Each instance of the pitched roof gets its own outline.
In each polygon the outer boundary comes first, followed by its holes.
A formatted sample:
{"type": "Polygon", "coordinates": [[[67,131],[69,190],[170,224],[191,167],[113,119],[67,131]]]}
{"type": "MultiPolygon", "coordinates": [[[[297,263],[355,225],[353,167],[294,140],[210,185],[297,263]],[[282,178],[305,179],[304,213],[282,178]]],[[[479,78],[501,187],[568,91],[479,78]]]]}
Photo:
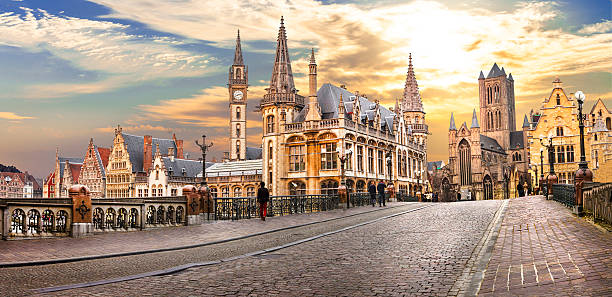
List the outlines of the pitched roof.
{"type": "MultiPolygon", "coordinates": [[[[169,157],[162,157],[162,160],[167,171],[172,176],[182,176],[183,169],[185,169],[185,177],[196,177],[202,173],[202,161],[198,160],[193,160],[174,158],[174,161],[169,157]]],[[[210,162],[206,162],[207,169],[215,163],[210,162]]]]}
{"type": "Polygon", "coordinates": [[[524,138],[523,131],[511,131],[510,134],[510,149],[523,149],[524,147],[524,138]]]}
{"type": "Polygon", "coordinates": [[[487,79],[501,76],[505,76],[505,71],[502,71],[495,62],[494,64],[487,76],[487,79]]]}
{"type": "MultiPolygon", "coordinates": [[[[143,172],[144,144],[144,136],[140,136],[128,134],[121,132],[129,155],[130,161],[132,165],[132,172],[143,172]]],[[[152,149],[155,148],[159,145],[160,152],[167,152],[169,147],[174,149],[174,156],[176,157],[177,152],[177,148],[174,140],[170,139],[152,138],[152,149]]],[[[153,154],[153,151],[150,152],[153,154]]]]}
{"type": "Polygon", "coordinates": [[[262,148],[248,147],[246,147],[246,160],[253,160],[262,159],[262,148]]]}
{"type": "Polygon", "coordinates": [[[84,159],[82,158],[74,158],[58,157],[60,169],[59,172],[60,176],[59,176],[61,180],[63,177],[65,164],[67,160],[69,164],[83,164],[84,159]]]}
{"type": "MultiPolygon", "coordinates": [[[[348,117],[349,113],[353,112],[353,108],[352,104],[346,104],[351,102],[355,96],[354,94],[347,90],[333,85],[329,83],[324,83],[319,89],[317,93],[317,100],[320,107],[322,118],[323,119],[337,118],[339,116],[338,109],[340,102],[340,97],[342,97],[342,102],[345,107],[345,116],[348,117]]],[[[393,127],[392,123],[396,116],[396,114],[379,104],[379,110],[381,117],[381,125],[380,129],[387,129],[393,134],[393,127]]],[[[366,97],[359,96],[359,103],[362,108],[361,116],[373,120],[375,116],[375,112],[371,107],[376,106],[376,103],[369,101],[366,97]]],[[[304,122],[306,114],[306,109],[304,109],[298,113],[293,122],[304,122]]]]}
{"type": "Polygon", "coordinates": [[[600,98],[598,98],[598,99],[592,107],[590,112],[588,113],[593,114],[594,114],[596,106],[597,106],[599,102],[601,102],[605,109],[608,110],[609,113],[612,113],[605,105],[602,99],[600,98]]]}
{"type": "Polygon", "coordinates": [[[69,163],[69,169],[71,173],[73,180],[76,183],[78,183],[79,179],[80,169],[81,171],[82,164],[69,163]]]}
{"type": "Polygon", "coordinates": [[[104,179],[106,176],[106,168],[108,164],[110,153],[110,148],[105,148],[94,146],[94,150],[96,155],[96,159],[100,168],[101,174],[104,179]]]}
{"type": "Polygon", "coordinates": [[[226,176],[234,176],[247,175],[262,174],[262,159],[256,159],[258,160],[236,161],[220,163],[216,163],[208,168],[206,173],[207,177],[226,176]]]}
{"type": "Polygon", "coordinates": [[[495,152],[495,153],[506,154],[502,147],[499,144],[496,140],[487,136],[481,134],[480,137],[481,149],[484,150],[495,152]]]}
{"type": "Polygon", "coordinates": [[[479,79],[480,80],[481,79],[485,79],[484,75],[481,69],[479,76],[478,80],[479,79]]]}
{"type": "Polygon", "coordinates": [[[531,127],[530,126],[527,115],[525,114],[523,123],[522,127],[527,128],[531,127]]]}

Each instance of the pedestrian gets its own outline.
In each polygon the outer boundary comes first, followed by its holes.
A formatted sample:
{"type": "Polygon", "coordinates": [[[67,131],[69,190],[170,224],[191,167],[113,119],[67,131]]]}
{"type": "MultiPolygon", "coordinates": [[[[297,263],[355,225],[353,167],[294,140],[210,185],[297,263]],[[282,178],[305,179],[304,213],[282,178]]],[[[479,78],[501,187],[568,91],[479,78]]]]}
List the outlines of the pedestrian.
{"type": "Polygon", "coordinates": [[[374,184],[374,182],[370,182],[368,187],[368,191],[370,195],[370,201],[373,207],[375,207],[376,199],[376,187],[374,184]]]}
{"type": "Polygon", "coordinates": [[[381,180],[378,184],[377,188],[379,196],[379,207],[384,206],[386,206],[385,198],[385,190],[386,186],[384,182],[381,180]]]}
{"type": "Polygon", "coordinates": [[[269,200],[269,191],[265,186],[265,185],[264,181],[260,182],[260,188],[258,189],[257,196],[257,201],[259,204],[259,214],[262,221],[265,221],[265,218],[267,214],[267,204],[269,200]]]}

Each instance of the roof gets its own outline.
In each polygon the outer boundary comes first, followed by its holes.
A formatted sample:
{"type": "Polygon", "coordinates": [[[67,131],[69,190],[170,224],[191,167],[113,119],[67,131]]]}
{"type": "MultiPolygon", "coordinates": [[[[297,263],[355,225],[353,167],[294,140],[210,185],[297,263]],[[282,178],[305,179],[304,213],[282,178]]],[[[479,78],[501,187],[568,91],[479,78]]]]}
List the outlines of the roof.
{"type": "Polygon", "coordinates": [[[485,79],[484,75],[481,69],[479,76],[479,81],[481,79],[485,79]]]}
{"type": "Polygon", "coordinates": [[[83,164],[83,158],[72,158],[58,157],[60,169],[59,172],[60,176],[59,176],[61,180],[63,177],[64,169],[66,161],[68,161],[69,164],[83,164]]]}
{"type": "Polygon", "coordinates": [[[486,78],[492,78],[501,76],[505,76],[505,70],[501,70],[495,62],[493,66],[491,69],[488,74],[486,78]]]}
{"type": "Polygon", "coordinates": [[[246,159],[249,160],[253,160],[262,159],[262,148],[247,147],[246,150],[246,159]]]}
{"type": "Polygon", "coordinates": [[[434,161],[430,162],[427,162],[427,170],[429,171],[433,171],[435,169],[441,169],[444,164],[444,162],[442,161],[434,161]]]}
{"type": "Polygon", "coordinates": [[[502,147],[498,144],[497,140],[481,134],[480,137],[481,149],[489,151],[496,152],[494,153],[506,154],[502,147]]]}
{"type": "Polygon", "coordinates": [[[530,126],[527,115],[526,116],[525,114],[524,119],[522,127],[525,128],[529,128],[530,126]]]}
{"type": "Polygon", "coordinates": [[[7,172],[0,172],[0,178],[4,179],[8,178],[11,180],[18,179],[24,183],[26,182],[26,180],[23,173],[7,172]]]}
{"type": "Polygon", "coordinates": [[[82,166],[82,164],[69,163],[69,169],[71,173],[73,180],[76,183],[78,183],[80,171],[82,166]]]}
{"type": "MultiPolygon", "coordinates": [[[[121,133],[124,139],[126,148],[128,152],[131,164],[132,164],[132,172],[143,172],[144,144],[144,136],[140,136],[123,133],[121,133]]],[[[152,149],[159,145],[160,152],[167,152],[169,148],[174,148],[174,156],[176,157],[177,152],[177,148],[174,139],[168,139],[152,138],[152,149]]]]}
{"type": "Polygon", "coordinates": [[[598,99],[592,107],[590,113],[590,114],[594,114],[595,110],[595,109],[597,106],[599,102],[601,102],[605,109],[610,113],[612,113],[610,110],[608,110],[603,101],[601,98],[598,98],[598,99]]]}
{"type": "Polygon", "coordinates": [[[475,109],[473,110],[473,114],[471,126],[470,128],[480,128],[478,121],[477,116],[475,109]]]}
{"type": "Polygon", "coordinates": [[[234,176],[247,175],[262,174],[262,158],[257,160],[237,161],[220,163],[216,163],[208,168],[207,169],[207,177],[226,176],[234,176]]]}
{"type": "Polygon", "coordinates": [[[96,158],[102,175],[102,179],[106,177],[106,168],[108,164],[110,153],[110,148],[105,148],[94,146],[95,148],[96,158]]]}
{"type": "Polygon", "coordinates": [[[524,138],[523,131],[511,131],[510,134],[510,149],[523,149],[524,147],[524,138]]]}
{"type": "MultiPolygon", "coordinates": [[[[198,160],[193,160],[174,158],[174,161],[169,157],[161,157],[169,176],[171,172],[171,176],[176,176],[197,177],[199,174],[201,177],[202,167],[202,161],[198,160]],[[182,174],[184,168],[185,170],[185,175],[182,174]]],[[[207,168],[215,164],[211,162],[206,162],[206,166],[207,168]]]]}
{"type": "MultiPolygon", "coordinates": [[[[345,89],[333,85],[329,83],[325,83],[319,89],[317,93],[317,98],[321,111],[321,119],[339,118],[338,107],[340,104],[340,96],[345,107],[345,116],[349,117],[349,113],[353,112],[353,104],[351,102],[356,95],[345,89]]],[[[396,114],[379,104],[379,109],[381,117],[381,129],[387,128],[392,134],[393,130],[393,126],[392,123],[396,116],[396,114]]],[[[366,97],[359,96],[359,103],[362,109],[361,117],[366,117],[370,120],[374,119],[375,113],[372,107],[376,107],[376,103],[369,101],[366,97]]],[[[307,111],[307,107],[299,112],[293,122],[304,122],[307,111]]]]}

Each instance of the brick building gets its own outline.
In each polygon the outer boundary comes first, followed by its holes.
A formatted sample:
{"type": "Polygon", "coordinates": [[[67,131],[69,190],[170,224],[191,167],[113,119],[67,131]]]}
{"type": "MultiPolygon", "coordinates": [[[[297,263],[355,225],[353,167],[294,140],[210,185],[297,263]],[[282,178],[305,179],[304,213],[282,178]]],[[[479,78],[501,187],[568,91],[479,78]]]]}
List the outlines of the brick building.
{"type": "Polygon", "coordinates": [[[67,182],[71,185],[75,183],[78,179],[80,168],[83,163],[83,159],[79,158],[63,157],[59,156],[59,150],[56,150],[55,165],[53,172],[51,172],[43,182],[43,198],[51,198],[68,197],[68,186],[67,188],[65,182],[67,182]],[[64,173],[69,173],[69,177],[65,178],[64,173]]]}
{"type": "Polygon", "coordinates": [[[91,198],[100,198],[105,197],[106,189],[106,166],[107,168],[110,152],[110,148],[102,148],[95,145],[92,138],[90,140],[78,178],[79,183],[87,186],[91,193],[91,198]]]}

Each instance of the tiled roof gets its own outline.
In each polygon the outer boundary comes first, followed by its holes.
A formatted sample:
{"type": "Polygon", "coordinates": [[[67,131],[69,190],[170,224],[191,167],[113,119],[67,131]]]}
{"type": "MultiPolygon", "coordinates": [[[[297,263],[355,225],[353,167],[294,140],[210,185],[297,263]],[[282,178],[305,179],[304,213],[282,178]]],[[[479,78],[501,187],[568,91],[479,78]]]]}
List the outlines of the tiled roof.
{"type": "Polygon", "coordinates": [[[502,154],[506,154],[502,147],[498,144],[497,140],[481,134],[480,137],[481,149],[484,150],[492,151],[493,152],[502,154]]]}
{"type": "Polygon", "coordinates": [[[207,169],[207,177],[226,176],[236,176],[245,175],[262,174],[262,159],[257,160],[237,161],[217,163],[207,169]]]}
{"type": "Polygon", "coordinates": [[[70,163],[69,166],[70,172],[71,172],[74,183],[78,183],[80,171],[82,166],[82,164],[78,164],[70,163]]]}
{"type": "Polygon", "coordinates": [[[249,160],[253,160],[262,159],[262,148],[247,147],[246,150],[246,159],[249,160]]]}
{"type": "MultiPolygon", "coordinates": [[[[202,161],[197,160],[179,159],[175,157],[173,161],[168,157],[161,157],[164,164],[168,173],[172,172],[172,176],[180,177],[178,176],[194,177],[201,176],[202,168],[202,161]],[[184,168],[185,170],[185,175],[182,174],[184,168]]],[[[210,162],[206,163],[207,168],[215,163],[210,162]]]]}
{"type": "Polygon", "coordinates": [[[63,177],[65,163],[67,160],[69,164],[82,164],[84,159],[82,158],[72,158],[58,157],[60,169],[59,173],[60,175],[60,179],[64,178],[63,177]]]}
{"type": "Polygon", "coordinates": [[[524,144],[523,131],[513,131],[511,132],[510,133],[510,149],[520,149],[524,148],[524,144]]]}
{"type": "Polygon", "coordinates": [[[502,71],[495,62],[494,64],[487,76],[487,79],[501,76],[505,76],[505,71],[502,71]]]}
{"type": "Polygon", "coordinates": [[[96,159],[97,159],[98,164],[101,169],[102,178],[106,178],[106,168],[108,164],[110,153],[110,149],[108,148],[103,148],[95,146],[96,159]]]}
{"type": "MultiPolygon", "coordinates": [[[[125,143],[132,165],[132,172],[143,172],[144,142],[144,137],[130,134],[122,133],[125,143]]],[[[177,148],[175,143],[173,139],[168,139],[152,138],[152,155],[154,149],[159,145],[160,152],[167,154],[168,148],[174,148],[174,156],[176,157],[177,152],[177,148]]]]}

